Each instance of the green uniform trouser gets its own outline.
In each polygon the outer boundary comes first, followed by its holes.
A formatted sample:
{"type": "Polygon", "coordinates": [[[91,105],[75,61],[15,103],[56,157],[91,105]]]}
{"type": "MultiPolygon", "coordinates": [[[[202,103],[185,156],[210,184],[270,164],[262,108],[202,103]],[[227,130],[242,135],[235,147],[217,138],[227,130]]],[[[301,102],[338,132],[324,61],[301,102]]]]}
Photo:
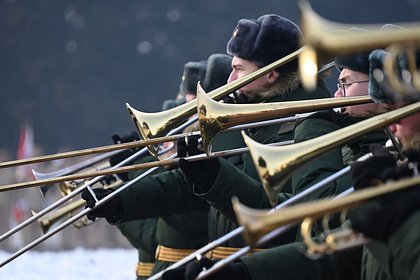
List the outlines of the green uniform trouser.
{"type": "Polygon", "coordinates": [[[157,245],[156,236],[156,218],[150,218],[148,219],[144,219],[127,222],[117,225],[117,227],[120,231],[134,247],[138,249],[139,255],[139,261],[137,265],[136,271],[137,279],[146,279],[151,275],[147,275],[146,271],[153,272],[150,268],[151,264],[155,262],[154,255],[155,250],[157,245]],[[139,269],[140,262],[142,265],[141,269],[139,269]]]}
{"type": "Polygon", "coordinates": [[[136,270],[137,280],[144,280],[149,278],[153,275],[153,271],[155,264],[155,260],[154,256],[150,254],[143,250],[139,250],[139,262],[136,270]]]}
{"type": "Polygon", "coordinates": [[[386,244],[379,242],[373,241],[369,244],[363,246],[362,268],[361,275],[361,280],[391,280],[392,278],[390,274],[388,262],[389,260],[389,251],[386,244]]]}
{"type": "Polygon", "coordinates": [[[361,248],[356,248],[351,251],[343,252],[338,254],[328,255],[316,260],[310,259],[300,251],[305,249],[302,243],[292,243],[264,251],[247,257],[242,257],[241,260],[247,269],[252,279],[285,279],[289,280],[318,279],[328,280],[330,279],[351,280],[360,278],[360,270],[354,269],[360,261],[361,248]]]}
{"type": "MultiPolygon", "coordinates": [[[[207,226],[208,222],[207,220],[208,216],[207,211],[194,211],[189,214],[178,215],[174,215],[167,217],[162,217],[158,219],[158,224],[156,237],[159,245],[172,249],[190,250],[194,251],[204,246],[208,240],[208,230],[207,226]]],[[[165,269],[175,262],[169,260],[165,257],[157,257],[155,266],[153,270],[153,274],[165,269]]]]}

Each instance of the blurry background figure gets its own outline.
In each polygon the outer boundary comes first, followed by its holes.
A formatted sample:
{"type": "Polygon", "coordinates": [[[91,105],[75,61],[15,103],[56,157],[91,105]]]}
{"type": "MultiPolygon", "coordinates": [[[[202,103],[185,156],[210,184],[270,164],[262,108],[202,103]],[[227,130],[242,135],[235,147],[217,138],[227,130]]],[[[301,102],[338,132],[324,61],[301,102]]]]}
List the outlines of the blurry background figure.
{"type": "MultiPolygon", "coordinates": [[[[19,140],[17,154],[17,159],[22,159],[29,158],[35,156],[34,148],[34,135],[32,126],[29,122],[25,122],[22,126],[20,130],[19,140]]],[[[33,176],[31,170],[33,167],[33,165],[23,165],[16,168],[16,181],[24,181],[33,180],[33,176]]]]}
{"type": "MultiPolygon", "coordinates": [[[[26,199],[19,199],[10,205],[10,209],[9,214],[10,212],[9,221],[9,226],[10,228],[14,227],[22,222],[28,218],[29,209],[28,204],[26,199]]],[[[23,247],[23,246],[27,240],[27,236],[24,235],[24,232],[21,231],[16,234],[11,236],[11,243],[13,248],[16,249],[23,247]]]]}
{"type": "MultiPolygon", "coordinates": [[[[202,82],[206,73],[206,67],[207,61],[202,61],[198,62],[187,62],[184,66],[183,72],[180,83],[179,87],[179,91],[175,98],[176,99],[165,100],[162,105],[162,110],[168,110],[190,101],[196,98],[196,90],[197,84],[200,80],[202,82]]],[[[158,158],[165,159],[176,152],[176,146],[174,142],[165,142],[160,145],[160,149],[166,150],[167,149],[171,149],[171,150],[163,154],[158,158]]]]}

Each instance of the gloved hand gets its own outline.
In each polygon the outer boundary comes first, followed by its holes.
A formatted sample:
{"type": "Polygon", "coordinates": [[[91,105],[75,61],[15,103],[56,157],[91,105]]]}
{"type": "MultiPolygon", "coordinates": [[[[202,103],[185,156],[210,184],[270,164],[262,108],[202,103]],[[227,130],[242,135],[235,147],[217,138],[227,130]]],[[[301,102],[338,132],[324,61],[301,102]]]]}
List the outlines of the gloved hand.
{"type": "MultiPolygon", "coordinates": [[[[185,266],[175,269],[166,271],[162,276],[162,280],[169,280],[186,279],[191,280],[196,278],[204,269],[208,269],[214,265],[218,260],[211,260],[203,257],[200,261],[196,261],[192,262],[185,266]]],[[[248,279],[250,278],[243,264],[239,262],[229,264],[220,270],[208,277],[207,279],[214,280],[225,280],[223,279],[240,280],[248,279]]]]}
{"type": "Polygon", "coordinates": [[[407,161],[394,168],[389,168],[383,171],[382,173],[382,177],[384,181],[391,180],[398,180],[398,179],[416,175],[416,171],[418,175],[418,169],[420,166],[420,153],[416,151],[412,150],[404,151],[407,158],[407,161]]]}
{"type": "MultiPolygon", "coordinates": [[[[203,192],[207,192],[213,184],[215,180],[220,167],[220,164],[218,158],[211,158],[203,160],[191,162],[181,158],[179,161],[178,165],[184,174],[185,178],[192,183],[196,185],[199,190],[203,192]]],[[[179,157],[191,156],[204,153],[205,152],[198,148],[198,138],[195,136],[189,136],[187,140],[188,145],[183,138],[177,141],[177,152],[179,157]]]]}
{"type": "MultiPolygon", "coordinates": [[[[124,150],[111,157],[109,160],[111,166],[114,166],[138,151],[140,149],[138,148],[131,148],[133,149],[124,150]]],[[[132,131],[130,134],[121,136],[117,134],[112,135],[112,139],[114,143],[115,144],[117,144],[124,143],[141,140],[137,132],[132,131]]],[[[128,175],[127,173],[120,173],[116,175],[124,182],[129,180],[128,175]]]]}
{"type": "MultiPolygon", "coordinates": [[[[123,212],[123,205],[121,195],[117,194],[105,204],[98,207],[91,211],[87,214],[87,218],[93,222],[97,217],[103,217],[109,219],[115,219],[122,216],[123,212]]],[[[85,200],[86,204],[85,208],[92,208],[95,206],[96,202],[86,187],[81,194],[81,198],[85,200]]],[[[93,189],[93,191],[99,201],[115,190],[111,189],[93,189]]]]}
{"type": "Polygon", "coordinates": [[[396,168],[397,166],[396,162],[393,156],[381,146],[377,144],[370,145],[370,152],[374,155],[369,158],[363,161],[357,161],[352,164],[350,173],[352,178],[353,187],[356,189],[362,189],[371,186],[380,184],[384,182],[383,174],[388,170],[396,168]]]}
{"type": "Polygon", "coordinates": [[[412,214],[420,209],[420,186],[416,186],[393,193],[388,194],[380,197],[369,205],[365,206],[364,215],[360,215],[356,217],[350,217],[352,228],[370,238],[387,242],[389,238],[410,216],[412,214]]]}
{"type": "MultiPolygon", "coordinates": [[[[381,240],[386,242],[393,233],[416,211],[420,210],[420,185],[384,195],[375,200],[369,205],[365,206],[362,211],[365,215],[350,216],[353,229],[362,233],[368,237],[381,240]]],[[[390,181],[397,181],[404,178],[408,178],[415,175],[415,171],[420,161],[420,156],[418,152],[412,151],[406,151],[408,161],[399,166],[383,170],[380,174],[381,180],[385,182],[390,181]]]]}

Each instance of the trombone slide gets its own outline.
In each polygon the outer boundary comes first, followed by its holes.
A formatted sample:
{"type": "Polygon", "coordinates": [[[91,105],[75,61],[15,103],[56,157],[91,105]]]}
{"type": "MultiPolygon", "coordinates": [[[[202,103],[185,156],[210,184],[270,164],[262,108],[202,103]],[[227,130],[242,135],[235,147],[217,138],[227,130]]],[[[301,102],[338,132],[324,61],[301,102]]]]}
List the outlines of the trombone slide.
{"type": "Polygon", "coordinates": [[[262,183],[273,206],[277,203],[277,194],[281,192],[294,170],[310,160],[363,135],[368,132],[382,128],[412,114],[420,111],[420,101],[392,111],[387,112],[338,130],[319,137],[295,144],[282,147],[274,147],[261,144],[253,140],[244,133],[243,134],[245,142],[249,148],[251,156],[253,160],[262,183]]]}
{"type": "Polygon", "coordinates": [[[352,25],[333,22],[323,18],[314,12],[307,1],[299,3],[301,23],[300,25],[305,41],[306,47],[299,56],[299,69],[301,78],[304,86],[309,89],[315,88],[316,84],[318,65],[333,58],[337,55],[353,53],[387,47],[393,44],[408,47],[418,44],[420,40],[420,27],[418,22],[410,23],[398,23],[398,25],[403,28],[387,29],[382,28],[382,25],[374,24],[360,24],[357,29],[352,25]]]}
{"type": "Polygon", "coordinates": [[[271,213],[265,210],[256,209],[252,209],[241,204],[236,200],[232,201],[234,210],[240,225],[244,226],[244,238],[251,246],[257,242],[259,238],[281,226],[289,224],[302,222],[306,218],[316,219],[323,216],[345,210],[349,208],[358,206],[364,202],[382,195],[420,185],[420,177],[418,176],[394,182],[387,183],[379,186],[356,191],[347,196],[334,199],[329,198],[303,203],[293,207],[283,208],[271,213]]]}

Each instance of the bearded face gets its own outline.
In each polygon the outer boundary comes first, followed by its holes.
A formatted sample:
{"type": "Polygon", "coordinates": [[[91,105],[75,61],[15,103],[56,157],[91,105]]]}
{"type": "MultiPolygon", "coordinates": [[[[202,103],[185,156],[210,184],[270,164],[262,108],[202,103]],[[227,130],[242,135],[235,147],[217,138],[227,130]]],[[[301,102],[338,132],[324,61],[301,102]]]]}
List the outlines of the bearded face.
{"type": "Polygon", "coordinates": [[[420,152],[420,113],[416,113],[399,121],[399,122],[394,125],[392,129],[395,135],[400,141],[404,149],[404,150],[413,149],[420,152]]]}

